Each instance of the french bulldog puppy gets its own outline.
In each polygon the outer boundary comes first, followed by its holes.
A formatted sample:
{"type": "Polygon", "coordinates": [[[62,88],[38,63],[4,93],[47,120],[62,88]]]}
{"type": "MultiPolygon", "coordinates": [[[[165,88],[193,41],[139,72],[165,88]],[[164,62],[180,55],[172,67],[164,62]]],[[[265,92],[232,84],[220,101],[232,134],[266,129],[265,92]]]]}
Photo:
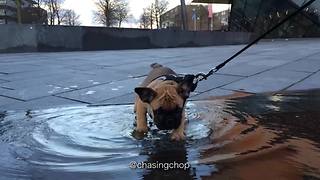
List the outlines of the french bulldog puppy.
{"type": "Polygon", "coordinates": [[[171,139],[179,141],[185,139],[185,107],[186,101],[189,96],[192,89],[193,82],[194,76],[190,76],[182,78],[177,77],[177,75],[172,69],[168,68],[156,63],[151,65],[152,69],[146,78],[139,87],[134,88],[137,95],[135,102],[134,110],[136,114],[136,127],[135,131],[139,133],[145,133],[148,131],[147,120],[147,115],[148,113],[153,120],[158,129],[163,130],[173,130],[171,135],[171,139]]]}

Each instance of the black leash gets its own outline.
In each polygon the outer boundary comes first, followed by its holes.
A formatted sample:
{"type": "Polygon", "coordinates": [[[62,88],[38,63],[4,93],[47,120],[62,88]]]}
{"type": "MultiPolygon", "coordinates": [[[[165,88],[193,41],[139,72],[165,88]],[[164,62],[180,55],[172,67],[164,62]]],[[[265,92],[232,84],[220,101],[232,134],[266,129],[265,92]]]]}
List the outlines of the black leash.
{"type": "Polygon", "coordinates": [[[310,0],[302,6],[296,11],[288,16],[279,23],[264,33],[256,39],[242,49],[219,65],[209,71],[207,74],[203,73],[198,73],[198,74],[194,76],[194,83],[193,81],[194,86],[193,89],[195,89],[197,85],[198,82],[205,80],[223,67],[229,62],[242,53],[250,47],[256,43],[274,30],[302,11],[304,9],[310,5],[317,0],[310,0]]]}

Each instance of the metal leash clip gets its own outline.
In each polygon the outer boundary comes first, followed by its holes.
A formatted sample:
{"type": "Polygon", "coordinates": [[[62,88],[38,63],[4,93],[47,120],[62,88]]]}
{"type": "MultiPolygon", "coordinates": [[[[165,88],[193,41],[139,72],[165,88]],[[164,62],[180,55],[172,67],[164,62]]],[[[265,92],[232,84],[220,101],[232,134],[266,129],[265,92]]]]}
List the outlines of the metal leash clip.
{"type": "Polygon", "coordinates": [[[201,72],[196,75],[194,80],[194,84],[196,84],[201,81],[206,80],[208,80],[206,79],[214,73],[217,72],[218,69],[216,67],[212,69],[206,74],[201,72]]]}

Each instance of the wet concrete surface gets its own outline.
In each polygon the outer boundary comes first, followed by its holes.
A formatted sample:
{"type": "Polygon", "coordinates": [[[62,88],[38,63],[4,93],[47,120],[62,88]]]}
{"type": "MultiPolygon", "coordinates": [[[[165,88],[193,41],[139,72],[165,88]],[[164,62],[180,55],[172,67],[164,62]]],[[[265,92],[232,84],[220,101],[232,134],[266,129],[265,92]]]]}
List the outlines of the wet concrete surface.
{"type": "Polygon", "coordinates": [[[80,105],[25,111],[2,111],[0,117],[0,162],[6,162],[0,164],[0,179],[42,180],[59,179],[180,179],[320,179],[320,112],[320,89],[311,91],[291,91],[278,93],[260,94],[237,93],[222,97],[208,97],[207,100],[189,102],[187,108],[188,125],[186,131],[187,137],[185,141],[177,142],[171,141],[168,132],[158,130],[152,126],[146,138],[138,140],[132,136],[134,116],[132,112],[132,105],[110,105],[90,106],[80,105]],[[167,170],[163,168],[136,169],[128,168],[131,161],[150,163],[182,163],[191,165],[186,169],[175,168],[167,170]]]}
{"type": "MultiPolygon", "coordinates": [[[[127,104],[132,98],[128,96],[139,83],[139,78],[143,78],[150,70],[150,64],[156,62],[170,67],[179,73],[185,74],[190,73],[206,72],[226,59],[242,48],[242,44],[241,45],[219,46],[195,48],[181,48],[113,51],[68,52],[52,53],[36,53],[0,54],[0,110],[31,109],[68,104],[85,104],[110,103],[116,100],[116,104],[127,104]]],[[[288,90],[307,90],[313,88],[320,88],[320,71],[320,39],[302,39],[298,40],[282,40],[271,42],[259,42],[228,64],[216,74],[200,84],[193,99],[202,99],[211,94],[218,95],[235,91],[254,93],[288,90]]]]}

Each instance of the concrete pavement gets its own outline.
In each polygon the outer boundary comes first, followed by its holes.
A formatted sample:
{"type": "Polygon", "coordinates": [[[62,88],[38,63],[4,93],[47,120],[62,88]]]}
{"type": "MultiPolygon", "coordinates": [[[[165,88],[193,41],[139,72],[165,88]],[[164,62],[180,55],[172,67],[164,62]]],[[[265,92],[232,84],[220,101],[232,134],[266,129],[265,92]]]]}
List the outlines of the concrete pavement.
{"type": "MultiPolygon", "coordinates": [[[[243,45],[219,46],[196,48],[157,49],[141,50],[103,51],[78,52],[42,53],[0,54],[0,110],[18,110],[37,109],[78,104],[131,104],[134,99],[133,89],[141,82],[150,69],[149,65],[154,62],[166,65],[181,73],[189,73],[206,72],[211,68],[237,52],[243,45]]],[[[298,40],[285,40],[262,42],[254,46],[231,62],[208,80],[201,82],[191,100],[205,99],[211,96],[220,96],[232,94],[236,91],[241,91],[251,93],[271,92],[289,90],[302,90],[320,88],[320,39],[302,39],[298,40]]]]}

